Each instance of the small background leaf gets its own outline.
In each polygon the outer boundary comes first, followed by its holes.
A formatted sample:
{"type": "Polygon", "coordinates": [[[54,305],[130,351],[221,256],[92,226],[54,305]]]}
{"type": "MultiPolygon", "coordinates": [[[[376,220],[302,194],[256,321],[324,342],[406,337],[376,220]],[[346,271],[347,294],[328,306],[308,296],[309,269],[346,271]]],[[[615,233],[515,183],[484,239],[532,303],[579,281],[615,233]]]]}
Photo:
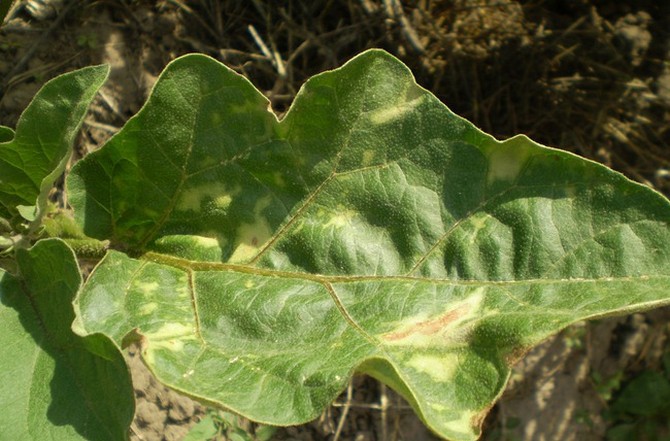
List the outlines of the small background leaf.
{"type": "Polygon", "coordinates": [[[211,415],[205,415],[198,423],[191,428],[189,432],[186,436],[182,441],[198,441],[209,440],[215,437],[218,432],[218,428],[213,419],[211,415]]]}
{"type": "Polygon", "coordinates": [[[31,250],[18,250],[18,260],[22,279],[0,270],[0,316],[4,329],[0,336],[0,439],[23,441],[62,440],[116,441],[125,439],[134,413],[134,396],[129,373],[122,355],[113,343],[103,335],[97,334],[81,337],[75,335],[70,328],[74,315],[71,302],[81,283],[81,278],[73,252],[60,240],[39,241],[31,250]]]}
{"type": "Polygon", "coordinates": [[[23,113],[18,121],[15,135],[6,127],[0,128],[0,217],[10,218],[16,211],[15,207],[19,205],[36,206],[38,211],[43,210],[47,195],[53,184],[63,171],[71,152],[76,133],[95,94],[107,77],[109,69],[107,66],[93,66],[65,74],[53,79],[43,86],[23,113]]]}
{"type": "Polygon", "coordinates": [[[631,381],[621,392],[611,407],[611,411],[644,416],[655,416],[663,413],[667,413],[670,408],[670,383],[664,375],[658,372],[652,371],[646,371],[631,381]]]}

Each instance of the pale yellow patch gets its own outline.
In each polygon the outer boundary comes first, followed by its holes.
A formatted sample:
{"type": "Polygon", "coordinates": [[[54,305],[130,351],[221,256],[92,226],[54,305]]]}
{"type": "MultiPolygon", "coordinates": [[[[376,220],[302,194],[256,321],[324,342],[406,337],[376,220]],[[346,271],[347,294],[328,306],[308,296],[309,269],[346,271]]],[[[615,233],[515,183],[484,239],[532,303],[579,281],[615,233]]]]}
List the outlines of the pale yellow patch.
{"type": "Polygon", "coordinates": [[[423,101],[425,100],[425,96],[419,96],[419,97],[411,101],[399,104],[395,106],[382,109],[371,112],[370,117],[370,121],[374,124],[383,124],[398,119],[411,112],[423,101]]]}
{"type": "Polygon", "coordinates": [[[140,281],[136,283],[136,288],[142,292],[145,296],[150,297],[148,296],[153,296],[159,288],[159,286],[160,286],[158,282],[146,282],[140,281]]]}
{"type": "Polygon", "coordinates": [[[166,323],[155,331],[144,334],[152,343],[159,341],[167,340],[177,338],[190,337],[195,338],[195,329],[191,326],[173,322],[169,323],[166,323]]]}
{"type": "Polygon", "coordinates": [[[185,189],[181,194],[176,206],[177,211],[193,211],[197,212],[201,211],[203,202],[209,199],[213,200],[216,207],[224,209],[228,207],[232,201],[235,195],[239,193],[240,188],[236,187],[229,191],[224,184],[217,182],[213,182],[190,188],[185,189]]]}
{"type": "Polygon", "coordinates": [[[512,182],[516,179],[523,168],[528,158],[529,154],[528,149],[518,145],[518,143],[509,140],[510,144],[502,144],[493,149],[489,157],[489,165],[487,179],[488,184],[498,181],[512,182]]]}
{"type": "Polygon", "coordinates": [[[154,352],[158,350],[163,349],[173,352],[179,352],[183,350],[185,341],[196,340],[195,330],[193,327],[177,323],[167,323],[155,331],[143,334],[148,342],[148,347],[144,354],[147,361],[150,365],[155,361],[154,352]]]}
{"type": "Polygon", "coordinates": [[[305,227],[305,223],[303,220],[299,220],[295,226],[294,227],[294,234],[299,232],[305,227]]]}
{"type": "Polygon", "coordinates": [[[247,280],[244,285],[246,287],[244,288],[250,289],[254,287],[255,285],[255,283],[253,281],[249,280],[247,280]]]}
{"type": "Polygon", "coordinates": [[[183,298],[189,298],[191,295],[189,288],[189,283],[188,276],[185,274],[178,278],[178,280],[175,286],[175,291],[178,297],[183,298]]]}
{"type": "Polygon", "coordinates": [[[228,263],[240,263],[245,262],[251,259],[257,254],[261,247],[271,236],[272,232],[269,225],[265,219],[259,219],[257,223],[253,224],[244,224],[237,230],[237,242],[238,244],[230,258],[228,263]]]}
{"type": "Polygon", "coordinates": [[[469,233],[469,239],[471,243],[474,243],[478,237],[479,232],[486,227],[487,223],[490,219],[490,216],[485,213],[481,212],[473,215],[469,221],[473,228],[469,233]]]}
{"type": "Polygon", "coordinates": [[[371,150],[365,150],[363,153],[361,164],[363,166],[367,166],[373,163],[373,161],[375,157],[375,152],[371,150]]]}
{"type": "Polygon", "coordinates": [[[195,236],[193,238],[197,245],[204,248],[217,248],[220,246],[219,241],[215,238],[211,237],[195,236]]]}
{"type": "Polygon", "coordinates": [[[169,339],[171,340],[166,340],[154,342],[152,344],[154,350],[162,348],[168,350],[172,352],[179,352],[183,351],[184,343],[182,339],[169,339]]]}
{"type": "Polygon", "coordinates": [[[257,201],[253,211],[256,222],[251,224],[247,223],[242,224],[238,229],[236,233],[236,247],[229,260],[229,263],[240,263],[245,262],[253,258],[263,246],[272,236],[273,232],[267,220],[262,213],[272,202],[271,196],[265,196],[257,201]]]}
{"type": "Polygon", "coordinates": [[[222,209],[226,209],[231,204],[232,200],[232,196],[228,194],[214,198],[214,204],[217,208],[222,209]]]}
{"type": "Polygon", "coordinates": [[[407,363],[408,366],[419,372],[429,375],[432,380],[439,382],[446,382],[450,381],[454,378],[459,360],[457,354],[449,354],[445,356],[436,356],[421,354],[423,355],[414,355],[407,363]]]}
{"type": "Polygon", "coordinates": [[[150,314],[158,308],[158,304],[154,302],[149,302],[151,303],[146,303],[140,307],[138,311],[140,315],[148,315],[150,314]]]}
{"type": "Polygon", "coordinates": [[[470,222],[477,231],[478,231],[485,227],[489,217],[487,214],[483,213],[476,213],[470,218],[470,222]]]}
{"type": "Polygon", "coordinates": [[[467,299],[453,303],[441,315],[431,316],[421,315],[408,318],[400,322],[393,330],[382,335],[382,340],[386,346],[409,346],[421,348],[447,346],[468,338],[470,327],[469,323],[474,319],[480,316],[485,288],[479,287],[467,299]]]}
{"type": "Polygon", "coordinates": [[[445,422],[444,425],[447,428],[455,432],[466,434],[471,434],[473,429],[472,424],[478,412],[469,411],[465,410],[461,410],[458,418],[445,422]]]}
{"type": "Polygon", "coordinates": [[[220,248],[225,247],[228,241],[226,237],[222,235],[219,232],[211,230],[213,231],[208,231],[204,232],[202,237],[206,240],[199,245],[204,247],[211,248],[219,247],[220,248]]]}
{"type": "Polygon", "coordinates": [[[350,210],[345,209],[344,207],[338,206],[337,211],[324,225],[324,229],[332,227],[336,228],[340,228],[350,224],[352,220],[357,216],[357,212],[350,210]]]}

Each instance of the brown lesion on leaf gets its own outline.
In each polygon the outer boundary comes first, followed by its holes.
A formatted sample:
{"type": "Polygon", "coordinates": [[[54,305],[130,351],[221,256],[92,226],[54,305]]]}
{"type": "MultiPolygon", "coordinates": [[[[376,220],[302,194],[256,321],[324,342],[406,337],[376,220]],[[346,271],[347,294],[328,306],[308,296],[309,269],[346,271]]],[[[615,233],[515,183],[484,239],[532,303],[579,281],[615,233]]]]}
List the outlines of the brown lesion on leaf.
{"type": "Polygon", "coordinates": [[[526,345],[525,346],[515,347],[508,353],[504,355],[505,364],[510,368],[519,362],[534,346],[530,346],[526,345]]]}
{"type": "Polygon", "coordinates": [[[492,402],[483,409],[473,415],[470,420],[471,426],[476,429],[477,433],[481,435],[483,423],[493,407],[496,402],[492,402]]]}
{"type": "Polygon", "coordinates": [[[412,335],[419,334],[427,336],[435,334],[447,327],[451,324],[465,316],[468,312],[470,308],[470,305],[464,304],[437,317],[414,324],[406,329],[386,334],[382,337],[387,341],[395,341],[402,340],[412,335]]]}

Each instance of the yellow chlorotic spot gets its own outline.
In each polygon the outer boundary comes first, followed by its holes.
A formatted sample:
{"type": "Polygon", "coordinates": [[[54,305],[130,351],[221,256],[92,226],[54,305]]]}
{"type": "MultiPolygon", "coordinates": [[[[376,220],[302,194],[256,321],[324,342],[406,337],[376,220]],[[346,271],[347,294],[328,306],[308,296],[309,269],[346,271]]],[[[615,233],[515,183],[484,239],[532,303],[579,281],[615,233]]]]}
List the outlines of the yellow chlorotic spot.
{"type": "Polygon", "coordinates": [[[475,424],[477,412],[470,411],[466,410],[461,410],[458,417],[450,420],[444,421],[443,425],[447,429],[451,431],[468,435],[471,435],[473,431],[473,424],[475,424]]]}
{"type": "Polygon", "coordinates": [[[184,275],[179,277],[175,286],[175,291],[179,297],[186,298],[191,296],[189,289],[189,282],[188,277],[185,273],[184,275]]]}
{"type": "Polygon", "coordinates": [[[247,280],[244,285],[247,289],[253,288],[255,285],[255,283],[253,281],[249,280],[247,280]]]}
{"type": "Polygon", "coordinates": [[[416,108],[421,102],[425,100],[425,96],[421,96],[411,101],[407,102],[391,107],[371,112],[370,119],[373,124],[383,124],[402,117],[416,108]]]}
{"type": "Polygon", "coordinates": [[[362,166],[366,166],[370,165],[373,161],[375,156],[375,152],[371,150],[365,150],[363,153],[361,164],[362,166]]]}
{"type": "Polygon", "coordinates": [[[469,327],[468,322],[479,315],[482,307],[484,288],[480,287],[464,300],[451,304],[448,310],[439,315],[430,317],[422,316],[411,317],[402,321],[393,331],[381,335],[385,345],[392,346],[438,347],[452,344],[456,341],[467,339],[469,327]]]}
{"type": "Polygon", "coordinates": [[[357,212],[350,210],[345,209],[344,207],[338,206],[337,211],[324,225],[324,229],[331,227],[340,228],[350,224],[351,222],[357,214],[357,212]]]}
{"type": "Polygon", "coordinates": [[[505,181],[510,182],[516,179],[523,168],[527,160],[530,153],[529,149],[521,145],[517,141],[518,138],[514,138],[493,148],[489,158],[489,166],[487,180],[488,184],[498,181],[505,181]]]}
{"type": "Polygon", "coordinates": [[[238,244],[230,258],[228,263],[238,263],[245,262],[253,258],[257,253],[265,242],[271,237],[272,233],[269,225],[265,219],[260,219],[256,224],[244,224],[237,229],[237,242],[238,244]]]}
{"type": "Polygon", "coordinates": [[[140,315],[146,315],[150,314],[155,310],[157,309],[158,305],[158,304],[154,302],[150,302],[145,304],[140,307],[138,311],[140,315]]]}
{"type": "Polygon", "coordinates": [[[179,352],[183,351],[184,346],[184,342],[180,339],[168,339],[170,340],[165,340],[154,342],[152,344],[154,350],[162,348],[166,349],[172,352],[179,352]]]}
{"type": "Polygon", "coordinates": [[[240,191],[239,186],[231,190],[227,190],[224,184],[218,183],[209,183],[194,187],[185,189],[181,194],[176,206],[177,211],[193,211],[198,212],[203,209],[202,205],[206,200],[211,199],[218,208],[227,208],[230,204],[234,196],[240,191]]]}
{"type": "Polygon", "coordinates": [[[459,361],[457,354],[450,354],[445,356],[419,355],[414,355],[407,363],[408,366],[421,373],[429,375],[432,380],[439,382],[447,382],[452,380],[456,372],[456,369],[459,361]]]}
{"type": "Polygon", "coordinates": [[[240,263],[245,262],[253,258],[261,248],[272,236],[273,232],[267,220],[262,213],[272,202],[272,198],[268,195],[258,200],[253,210],[256,220],[253,224],[245,223],[240,226],[236,233],[236,247],[229,260],[229,263],[240,263]]]}
{"type": "Polygon", "coordinates": [[[145,358],[149,364],[154,364],[156,351],[163,349],[173,352],[178,352],[183,350],[186,341],[197,340],[195,329],[193,327],[177,323],[166,323],[154,332],[147,332],[143,334],[148,343],[147,349],[144,353],[145,358]]]}
{"type": "Polygon", "coordinates": [[[472,225],[472,230],[468,233],[470,242],[474,243],[477,238],[480,231],[486,227],[486,225],[490,218],[488,214],[479,212],[473,215],[469,221],[470,225],[472,225]]]}
{"type": "Polygon", "coordinates": [[[485,213],[477,213],[470,219],[469,223],[473,227],[470,233],[470,240],[473,241],[476,239],[479,232],[486,227],[487,221],[489,220],[489,216],[485,213]]]}
{"type": "Polygon", "coordinates": [[[155,292],[159,289],[159,283],[157,282],[143,282],[141,281],[136,284],[137,289],[144,293],[146,297],[151,296],[153,296],[155,292]]]}
{"type": "Polygon", "coordinates": [[[221,245],[219,245],[219,241],[215,238],[211,237],[195,236],[193,238],[197,245],[202,247],[205,248],[217,248],[221,245]]]}
{"type": "Polygon", "coordinates": [[[191,326],[173,322],[171,323],[166,323],[154,332],[143,334],[152,342],[167,340],[178,338],[189,337],[195,338],[195,329],[191,326]]]}
{"type": "Polygon", "coordinates": [[[215,198],[214,200],[214,204],[217,208],[222,209],[226,209],[231,204],[232,200],[232,196],[227,194],[215,198]]]}
{"type": "Polygon", "coordinates": [[[470,219],[470,223],[472,224],[476,231],[478,231],[485,227],[486,224],[490,216],[485,213],[475,213],[470,219]]]}

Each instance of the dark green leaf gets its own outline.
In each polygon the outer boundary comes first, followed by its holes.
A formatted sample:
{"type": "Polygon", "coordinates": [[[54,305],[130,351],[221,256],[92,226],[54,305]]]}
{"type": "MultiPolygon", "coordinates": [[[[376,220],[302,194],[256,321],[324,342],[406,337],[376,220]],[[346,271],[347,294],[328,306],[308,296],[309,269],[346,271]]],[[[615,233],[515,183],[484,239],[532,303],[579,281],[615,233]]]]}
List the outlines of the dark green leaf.
{"type": "Polygon", "coordinates": [[[0,142],[7,142],[11,141],[14,137],[14,132],[11,128],[3,126],[0,126],[0,142]]]}
{"type": "Polygon", "coordinates": [[[670,409],[670,383],[666,377],[660,373],[653,371],[645,371],[630,382],[622,391],[611,407],[612,410],[617,412],[650,417],[662,415],[670,409]]]}

